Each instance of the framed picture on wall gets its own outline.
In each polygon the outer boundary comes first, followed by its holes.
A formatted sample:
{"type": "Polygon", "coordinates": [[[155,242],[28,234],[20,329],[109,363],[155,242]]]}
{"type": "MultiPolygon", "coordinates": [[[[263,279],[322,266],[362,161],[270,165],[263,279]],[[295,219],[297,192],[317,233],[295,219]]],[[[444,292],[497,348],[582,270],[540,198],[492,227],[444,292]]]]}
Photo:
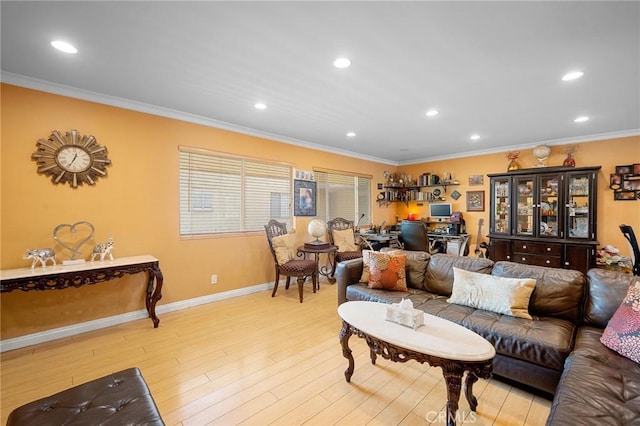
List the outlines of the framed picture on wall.
{"type": "Polygon", "coordinates": [[[637,196],[635,191],[617,191],[615,192],[614,193],[614,199],[617,200],[635,200],[637,196]]]}
{"type": "Polygon", "coordinates": [[[472,186],[476,186],[483,185],[484,181],[484,175],[470,175],[469,178],[469,185],[472,186]]]}
{"type": "Polygon", "coordinates": [[[466,191],[466,210],[471,211],[484,212],[485,208],[484,207],[484,191],[466,191]]]}
{"type": "Polygon", "coordinates": [[[300,180],[296,179],[294,182],[294,216],[316,216],[316,181],[300,180]]]}

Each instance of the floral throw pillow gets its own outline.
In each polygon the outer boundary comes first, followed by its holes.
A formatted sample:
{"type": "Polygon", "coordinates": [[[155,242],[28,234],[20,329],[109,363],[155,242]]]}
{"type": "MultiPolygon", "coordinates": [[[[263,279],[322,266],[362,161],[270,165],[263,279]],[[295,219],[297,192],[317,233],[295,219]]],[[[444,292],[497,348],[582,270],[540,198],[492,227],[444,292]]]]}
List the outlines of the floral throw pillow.
{"type": "Polygon", "coordinates": [[[370,271],[368,285],[369,288],[376,288],[394,291],[407,291],[406,274],[406,255],[390,255],[386,253],[374,252],[369,252],[369,267],[370,271]]]}
{"type": "Polygon", "coordinates": [[[640,363],[640,282],[636,282],[635,284],[630,286],[625,298],[617,310],[609,321],[600,340],[602,344],[637,363],[640,363]]]}

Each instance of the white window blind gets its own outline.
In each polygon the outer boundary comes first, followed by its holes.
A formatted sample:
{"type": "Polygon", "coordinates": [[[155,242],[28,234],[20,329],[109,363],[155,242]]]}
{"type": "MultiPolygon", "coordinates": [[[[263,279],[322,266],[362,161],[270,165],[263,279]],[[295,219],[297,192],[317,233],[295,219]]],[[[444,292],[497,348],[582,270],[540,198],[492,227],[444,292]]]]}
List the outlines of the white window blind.
{"type": "Polygon", "coordinates": [[[353,221],[362,225],[371,223],[370,216],[371,211],[370,190],[371,179],[365,177],[326,172],[315,172],[317,183],[317,190],[318,194],[317,205],[317,213],[319,218],[325,221],[340,217],[353,221]]]}
{"type": "Polygon", "coordinates": [[[251,159],[227,157],[213,153],[192,152],[180,150],[180,235],[193,235],[264,230],[263,226],[272,218],[291,226],[291,182],[292,170],[291,166],[275,163],[262,162],[251,159]]]}

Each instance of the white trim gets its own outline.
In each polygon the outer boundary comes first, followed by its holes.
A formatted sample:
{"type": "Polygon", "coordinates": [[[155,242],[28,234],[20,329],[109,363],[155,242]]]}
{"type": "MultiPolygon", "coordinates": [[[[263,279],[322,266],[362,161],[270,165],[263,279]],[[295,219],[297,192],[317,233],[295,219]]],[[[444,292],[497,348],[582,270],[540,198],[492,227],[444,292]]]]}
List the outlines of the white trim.
{"type": "Polygon", "coordinates": [[[563,138],[551,140],[534,142],[523,144],[506,146],[466,152],[457,154],[450,154],[439,156],[411,160],[397,163],[399,166],[416,164],[437,161],[469,157],[488,154],[503,153],[514,150],[521,150],[531,148],[543,144],[549,145],[549,146],[591,142],[619,138],[635,136],[640,135],[640,129],[630,129],[628,130],[620,131],[574,137],[563,138]]]}
{"type": "MultiPolygon", "coordinates": [[[[0,341],[0,352],[4,352],[75,335],[109,327],[124,323],[142,319],[148,319],[148,315],[147,310],[144,309],[135,311],[63,327],[0,341]]],[[[273,283],[261,284],[195,298],[157,306],[156,311],[158,315],[218,301],[268,290],[273,288],[273,283]]],[[[153,326],[149,320],[150,327],[153,326]]]]}
{"type": "Polygon", "coordinates": [[[298,139],[259,130],[201,116],[180,111],[95,92],[12,73],[1,70],[0,81],[4,83],[27,88],[97,103],[145,113],[229,131],[262,138],[321,151],[389,165],[397,166],[398,163],[387,159],[379,158],[336,148],[332,148],[322,145],[298,139]]]}

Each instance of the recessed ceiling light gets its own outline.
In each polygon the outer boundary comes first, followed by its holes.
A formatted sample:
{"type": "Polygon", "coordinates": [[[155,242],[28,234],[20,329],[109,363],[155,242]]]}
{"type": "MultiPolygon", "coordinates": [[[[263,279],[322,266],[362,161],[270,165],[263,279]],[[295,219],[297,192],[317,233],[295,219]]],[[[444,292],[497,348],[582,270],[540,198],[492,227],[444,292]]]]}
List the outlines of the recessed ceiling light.
{"type": "Polygon", "coordinates": [[[77,53],[77,49],[72,45],[66,42],[58,40],[56,40],[51,42],[51,45],[55,48],[66,53],[73,53],[71,54],[77,53]]]}
{"type": "Polygon", "coordinates": [[[564,75],[562,78],[563,81],[568,81],[577,79],[583,76],[584,74],[583,72],[579,71],[572,71],[574,72],[570,72],[564,75]]]}
{"type": "Polygon", "coordinates": [[[476,140],[480,139],[480,136],[478,134],[474,134],[470,136],[471,141],[472,140],[476,140]]]}
{"type": "Polygon", "coordinates": [[[590,118],[587,116],[580,116],[576,118],[575,117],[574,122],[579,123],[588,121],[590,118]]]}
{"type": "Polygon", "coordinates": [[[349,132],[345,134],[347,135],[346,136],[351,138],[356,136],[356,133],[354,132],[349,132]]]}
{"type": "Polygon", "coordinates": [[[333,65],[337,68],[348,68],[351,64],[351,63],[350,59],[342,57],[343,58],[337,58],[333,63],[333,65]]]}
{"type": "Polygon", "coordinates": [[[267,105],[264,103],[258,102],[260,103],[256,103],[254,106],[256,109],[263,110],[267,108],[267,105]]]}
{"type": "Polygon", "coordinates": [[[438,115],[440,111],[433,109],[426,111],[426,116],[432,117],[438,115]]]}

